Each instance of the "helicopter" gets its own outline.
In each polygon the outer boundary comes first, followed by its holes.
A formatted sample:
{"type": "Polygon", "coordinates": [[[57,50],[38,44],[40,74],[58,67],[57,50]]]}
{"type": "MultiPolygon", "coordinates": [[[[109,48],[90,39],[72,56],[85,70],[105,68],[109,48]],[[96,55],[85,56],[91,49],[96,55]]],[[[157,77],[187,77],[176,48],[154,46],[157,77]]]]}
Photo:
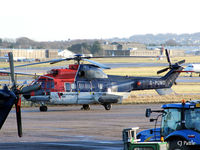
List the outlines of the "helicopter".
{"type": "Polygon", "coordinates": [[[10,72],[7,72],[7,74],[10,74],[11,79],[12,83],[12,87],[9,89],[10,88],[6,85],[3,86],[3,89],[0,89],[0,129],[1,129],[13,106],[14,105],[15,105],[16,111],[17,124],[18,134],[19,137],[22,137],[22,131],[21,114],[21,101],[20,94],[30,93],[32,91],[39,90],[40,86],[41,85],[36,84],[24,87],[22,85],[21,87],[17,86],[15,79],[14,72],[13,55],[11,52],[9,54],[8,52],[10,67],[10,72]]]}
{"type": "Polygon", "coordinates": [[[14,67],[21,67],[40,64],[43,63],[48,63],[52,64],[57,63],[63,61],[75,60],[77,62],[74,64],[70,64],[68,68],[60,69],[53,69],[49,71],[49,73],[39,77],[33,81],[33,84],[40,84],[42,89],[23,94],[23,98],[29,101],[40,104],[40,111],[47,111],[47,104],[77,104],[82,105],[82,110],[90,110],[90,104],[100,104],[104,106],[105,110],[110,110],[113,103],[122,103],[122,100],[129,97],[131,91],[138,90],[143,90],[154,89],[161,95],[168,94],[172,92],[171,87],[175,82],[180,73],[184,69],[180,65],[186,61],[182,60],[172,65],[170,59],[167,49],[165,51],[167,59],[169,66],[157,72],[159,74],[169,70],[164,76],[160,77],[142,77],[126,76],[108,75],[103,72],[102,69],[110,69],[110,67],[100,63],[91,60],[89,59],[96,58],[103,58],[101,57],[85,57],[81,55],[75,55],[75,57],[52,60],[47,61],[28,64],[16,66],[14,67]],[[79,62],[84,61],[90,62],[90,64],[83,64],[79,62]]]}

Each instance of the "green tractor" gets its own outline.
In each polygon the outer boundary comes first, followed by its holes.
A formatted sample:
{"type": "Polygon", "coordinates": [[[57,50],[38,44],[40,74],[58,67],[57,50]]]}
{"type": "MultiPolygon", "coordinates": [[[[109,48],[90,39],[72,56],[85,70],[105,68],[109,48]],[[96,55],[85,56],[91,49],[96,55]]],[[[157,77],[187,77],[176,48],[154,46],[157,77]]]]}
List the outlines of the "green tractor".
{"type": "Polygon", "coordinates": [[[140,128],[138,127],[134,127],[132,128],[128,128],[123,130],[122,135],[123,140],[124,144],[124,150],[168,150],[168,144],[165,142],[140,142],[140,139],[137,139],[137,130],[140,128]]]}

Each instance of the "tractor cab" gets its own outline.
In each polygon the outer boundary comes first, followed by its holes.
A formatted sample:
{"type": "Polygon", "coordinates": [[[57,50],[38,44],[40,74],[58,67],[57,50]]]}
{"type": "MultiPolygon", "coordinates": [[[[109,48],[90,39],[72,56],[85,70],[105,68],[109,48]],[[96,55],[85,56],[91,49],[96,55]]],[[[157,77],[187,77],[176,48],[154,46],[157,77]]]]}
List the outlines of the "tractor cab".
{"type": "Polygon", "coordinates": [[[182,130],[186,129],[193,130],[200,133],[200,101],[193,101],[189,102],[184,102],[177,104],[167,104],[162,106],[163,110],[164,109],[162,117],[161,130],[161,136],[165,137],[171,133],[178,130],[182,130]]]}
{"type": "Polygon", "coordinates": [[[142,142],[143,141],[151,142],[154,141],[162,141],[163,138],[165,140],[164,141],[168,142],[170,150],[173,149],[189,149],[187,148],[193,149],[198,148],[199,150],[200,144],[200,100],[196,100],[185,102],[185,100],[182,100],[182,103],[178,103],[166,104],[162,105],[162,110],[152,110],[149,108],[146,109],[146,117],[150,117],[150,114],[153,112],[159,113],[159,114],[156,119],[150,119],[150,121],[155,120],[155,127],[154,129],[150,129],[144,130],[140,132],[137,134],[137,138],[140,138],[142,142]],[[160,118],[161,116],[161,124],[160,128],[156,128],[159,116],[160,118]]]}

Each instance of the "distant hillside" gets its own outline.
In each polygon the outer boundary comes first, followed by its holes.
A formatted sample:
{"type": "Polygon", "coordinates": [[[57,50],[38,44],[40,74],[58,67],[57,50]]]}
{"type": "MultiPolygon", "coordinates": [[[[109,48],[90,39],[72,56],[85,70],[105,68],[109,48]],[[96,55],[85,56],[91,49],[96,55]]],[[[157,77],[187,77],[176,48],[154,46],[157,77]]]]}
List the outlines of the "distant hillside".
{"type": "Polygon", "coordinates": [[[77,46],[79,44],[78,46],[82,45],[84,45],[81,47],[85,48],[84,46],[85,44],[91,46],[95,41],[99,41],[100,43],[104,43],[105,41],[116,42],[135,42],[144,44],[149,45],[159,45],[163,44],[171,46],[181,45],[192,46],[200,46],[200,32],[196,33],[190,34],[170,34],[172,33],[166,34],[159,34],[155,35],[151,34],[139,35],[134,35],[128,38],[121,38],[103,39],[99,40],[95,39],[76,40],[56,41],[49,41],[41,42],[32,40],[26,37],[23,37],[15,39],[4,39],[0,38],[0,48],[19,48],[44,49],[67,49],[73,45],[77,46]]]}
{"type": "Polygon", "coordinates": [[[21,38],[13,39],[1,39],[0,37],[0,48],[14,48],[31,49],[66,49],[71,46],[75,44],[82,43],[86,43],[90,44],[94,43],[95,39],[93,40],[78,40],[60,41],[47,41],[43,42],[37,41],[32,40],[26,37],[19,37],[21,38]]]}
{"type": "MultiPolygon", "coordinates": [[[[101,43],[97,40],[96,39],[92,40],[77,40],[59,41],[40,42],[32,40],[26,37],[20,37],[22,38],[12,39],[1,39],[0,37],[0,48],[5,49],[3,48],[14,49],[61,49],[59,50],[68,49],[75,53],[94,54],[98,55],[103,53],[103,49],[101,47],[101,43]]],[[[103,40],[100,41],[103,43],[103,40]]]]}
{"type": "Polygon", "coordinates": [[[196,33],[190,34],[170,34],[172,33],[164,34],[159,34],[155,35],[151,34],[139,35],[134,35],[128,38],[118,38],[108,39],[111,41],[115,41],[132,42],[137,42],[145,44],[153,44],[157,45],[164,44],[169,41],[173,41],[177,43],[175,44],[182,45],[200,45],[200,32],[196,33]]]}

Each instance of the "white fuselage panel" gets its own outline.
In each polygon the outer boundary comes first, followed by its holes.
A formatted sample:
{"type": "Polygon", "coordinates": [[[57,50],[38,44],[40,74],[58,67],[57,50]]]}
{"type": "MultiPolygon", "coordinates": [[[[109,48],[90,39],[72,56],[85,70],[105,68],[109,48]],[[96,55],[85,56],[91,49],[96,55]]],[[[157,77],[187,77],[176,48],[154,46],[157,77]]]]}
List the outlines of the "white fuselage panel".
{"type": "MultiPolygon", "coordinates": [[[[50,104],[92,104],[99,103],[99,101],[98,101],[101,96],[107,94],[104,92],[59,92],[51,92],[50,99],[50,104]]],[[[108,94],[119,95],[117,96],[122,96],[122,99],[128,98],[128,97],[130,94],[130,92],[111,92],[108,94]]],[[[122,100],[119,102],[117,103],[122,103],[122,100]]]]}

